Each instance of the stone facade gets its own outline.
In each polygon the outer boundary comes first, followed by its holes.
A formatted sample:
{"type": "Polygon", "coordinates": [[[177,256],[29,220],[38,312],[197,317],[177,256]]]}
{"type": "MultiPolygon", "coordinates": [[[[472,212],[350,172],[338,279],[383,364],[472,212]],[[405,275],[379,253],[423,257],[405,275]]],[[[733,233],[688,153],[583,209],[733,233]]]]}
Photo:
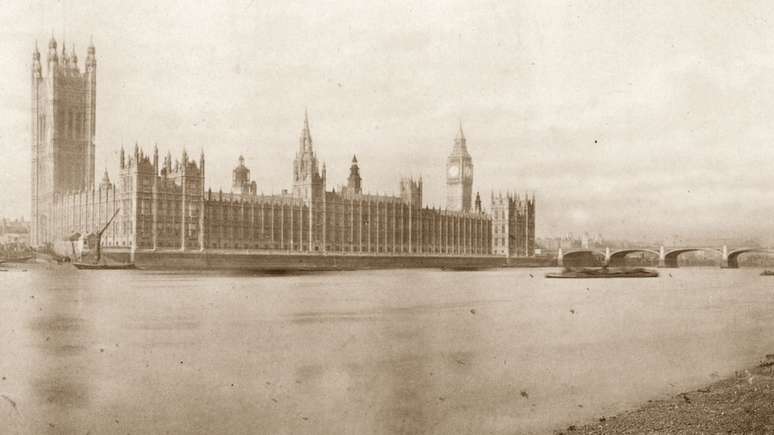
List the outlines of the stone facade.
{"type": "Polygon", "coordinates": [[[510,193],[504,195],[499,192],[496,196],[493,192],[491,199],[492,227],[493,232],[492,236],[493,243],[492,248],[494,255],[503,255],[509,257],[533,256],[535,252],[535,198],[526,195],[522,198],[518,195],[510,193]]]}
{"type": "MultiPolygon", "coordinates": [[[[390,255],[409,254],[490,255],[491,245],[491,224],[487,215],[480,211],[474,213],[430,208],[422,206],[422,179],[404,178],[400,180],[400,192],[399,196],[371,195],[362,193],[360,169],[357,159],[353,158],[347,185],[337,190],[328,191],[325,164],[320,164],[314,151],[308,118],[305,117],[293,169],[293,192],[279,195],[259,195],[254,192],[208,192],[205,196],[205,249],[228,249],[273,250],[314,253],[326,252],[337,253],[390,255]]],[[[240,179],[240,184],[251,183],[248,170],[241,159],[234,174],[247,174],[248,178],[240,179]]]]}
{"type": "MultiPolygon", "coordinates": [[[[292,189],[273,196],[260,194],[241,155],[232,173],[231,192],[205,190],[205,156],[195,162],[184,150],[180,159],[174,161],[169,153],[160,161],[156,146],[149,156],[137,144],[130,154],[121,149],[118,180],[114,185],[106,171],[101,183],[94,188],[94,116],[95,62],[93,45],[89,47],[86,72],[78,72],[77,56],[62,54],[63,66],[57,63],[56,43],[52,38],[50,55],[50,78],[41,78],[39,63],[33,63],[33,245],[42,245],[73,236],[99,231],[117,210],[121,210],[103,235],[102,244],[109,248],[123,248],[132,253],[186,251],[275,253],[408,256],[425,255],[459,256],[530,255],[534,252],[534,196],[525,208],[517,201],[493,203],[494,221],[482,208],[479,194],[472,200],[473,165],[461,126],[447,162],[447,209],[439,209],[423,206],[423,179],[401,178],[398,196],[364,194],[358,158],[353,157],[347,184],[329,191],[325,164],[318,161],[306,115],[292,169],[292,189]],[[508,232],[517,236],[506,251],[497,250],[493,241],[501,236],[496,226],[508,221],[508,232]]],[[[36,48],[32,60],[40,60],[36,48]]]]}

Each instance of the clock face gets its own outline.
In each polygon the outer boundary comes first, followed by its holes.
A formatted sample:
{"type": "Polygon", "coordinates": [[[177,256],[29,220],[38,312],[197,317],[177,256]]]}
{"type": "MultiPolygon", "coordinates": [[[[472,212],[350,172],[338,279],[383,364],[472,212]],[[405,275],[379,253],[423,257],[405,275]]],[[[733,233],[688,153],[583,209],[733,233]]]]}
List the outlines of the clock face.
{"type": "Polygon", "coordinates": [[[464,173],[466,177],[470,177],[472,174],[472,167],[470,166],[465,166],[464,173]]]}
{"type": "Polygon", "coordinates": [[[459,168],[457,165],[453,165],[448,168],[448,172],[449,176],[453,177],[457,177],[459,174],[459,168]]]}

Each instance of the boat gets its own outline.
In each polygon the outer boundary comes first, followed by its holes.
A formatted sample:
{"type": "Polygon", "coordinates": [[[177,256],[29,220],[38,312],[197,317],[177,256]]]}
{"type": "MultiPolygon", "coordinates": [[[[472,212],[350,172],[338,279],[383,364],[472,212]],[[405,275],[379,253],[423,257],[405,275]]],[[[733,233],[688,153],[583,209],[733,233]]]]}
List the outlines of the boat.
{"type": "Polygon", "coordinates": [[[491,269],[489,267],[469,266],[445,266],[440,268],[443,271],[479,271],[491,269]]]}
{"type": "Polygon", "coordinates": [[[774,271],[770,270],[765,270],[759,275],[764,276],[774,276],[774,271]]]}
{"type": "Polygon", "coordinates": [[[100,263],[101,255],[101,236],[119,212],[120,208],[118,208],[102,229],[96,233],[97,238],[96,243],[96,256],[93,263],[77,262],[72,262],[73,266],[80,270],[120,270],[135,269],[134,263],[100,263]]]}
{"type": "Polygon", "coordinates": [[[590,268],[568,269],[558,273],[547,273],[545,278],[642,278],[659,277],[659,272],[643,268],[613,268],[603,267],[601,268],[590,268]]]}
{"type": "Polygon", "coordinates": [[[95,263],[91,263],[73,262],[73,266],[80,270],[121,270],[136,269],[134,263],[101,263],[103,264],[95,263]]]}
{"type": "Polygon", "coordinates": [[[0,259],[0,264],[7,263],[21,263],[26,262],[32,259],[34,257],[30,255],[30,256],[9,257],[1,258],[0,259]]]}

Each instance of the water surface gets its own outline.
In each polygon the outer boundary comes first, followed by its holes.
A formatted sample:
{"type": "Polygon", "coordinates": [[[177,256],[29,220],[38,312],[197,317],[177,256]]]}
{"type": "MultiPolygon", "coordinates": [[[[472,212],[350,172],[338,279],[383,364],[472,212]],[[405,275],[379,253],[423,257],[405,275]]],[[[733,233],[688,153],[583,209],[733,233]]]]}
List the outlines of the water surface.
{"type": "Polygon", "coordinates": [[[544,280],[542,269],[517,269],[476,272],[445,272],[433,270],[361,271],[278,276],[130,271],[78,271],[65,266],[24,266],[0,273],[0,421],[4,433],[35,434],[89,433],[176,434],[180,433],[355,434],[544,433],[582,420],[610,414],[707,383],[753,363],[774,349],[774,280],[751,269],[686,268],[664,271],[657,279],[580,280],[544,280]]]}

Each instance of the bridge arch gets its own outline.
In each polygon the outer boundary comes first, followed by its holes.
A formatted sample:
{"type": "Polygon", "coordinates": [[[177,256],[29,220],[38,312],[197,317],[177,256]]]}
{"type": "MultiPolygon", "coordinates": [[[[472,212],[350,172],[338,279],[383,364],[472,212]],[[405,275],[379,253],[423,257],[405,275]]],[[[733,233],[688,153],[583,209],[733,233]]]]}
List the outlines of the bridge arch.
{"type": "Polygon", "coordinates": [[[574,249],[566,252],[562,254],[559,260],[559,266],[597,266],[605,264],[605,253],[597,250],[589,249],[574,249]]]}
{"type": "Polygon", "coordinates": [[[632,253],[647,253],[655,255],[656,259],[660,259],[660,252],[652,249],[644,248],[628,248],[626,249],[622,249],[611,252],[608,261],[609,264],[614,265],[618,262],[623,261],[626,256],[632,253]]]}
{"type": "Polygon", "coordinates": [[[681,248],[675,249],[668,251],[664,254],[664,267],[678,268],[678,257],[682,254],[690,252],[695,252],[699,251],[710,252],[717,254],[722,257],[722,251],[718,249],[714,248],[709,248],[698,247],[694,248],[681,248]]]}
{"type": "Polygon", "coordinates": [[[770,249],[760,248],[755,248],[751,247],[749,248],[739,248],[728,252],[727,256],[727,260],[723,266],[729,268],[739,268],[738,260],[742,254],[753,253],[774,254],[774,250],[770,249]]]}

